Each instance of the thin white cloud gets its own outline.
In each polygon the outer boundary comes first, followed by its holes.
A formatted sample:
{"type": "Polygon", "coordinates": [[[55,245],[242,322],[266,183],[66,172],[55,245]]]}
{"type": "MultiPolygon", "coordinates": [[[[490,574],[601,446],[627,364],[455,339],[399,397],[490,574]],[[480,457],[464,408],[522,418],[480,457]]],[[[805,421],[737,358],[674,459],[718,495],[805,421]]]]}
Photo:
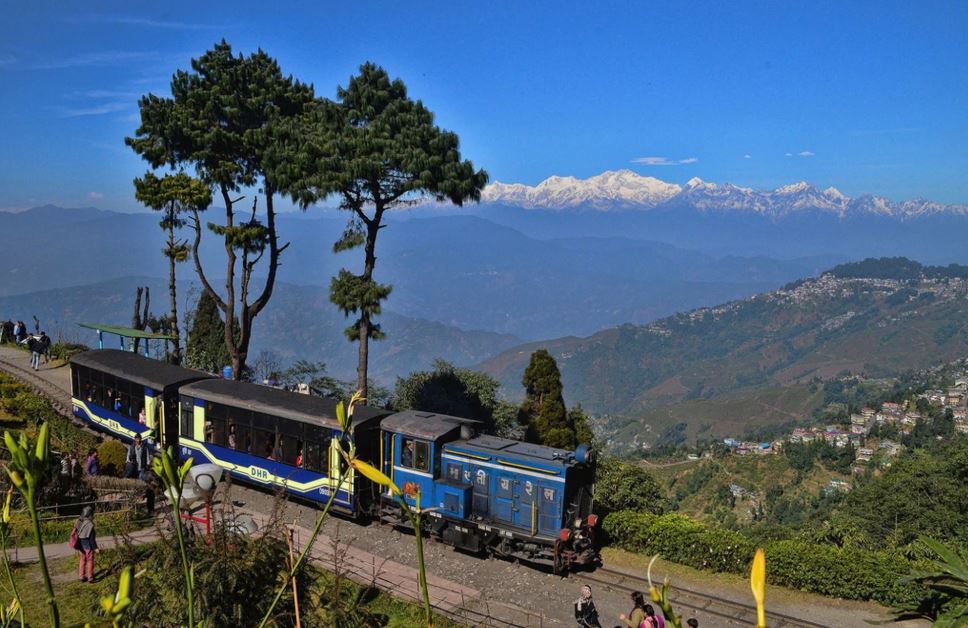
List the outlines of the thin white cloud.
{"type": "Polygon", "coordinates": [[[744,154],[743,158],[746,159],[752,159],[751,155],[749,154],[744,154]]]}
{"type": "Polygon", "coordinates": [[[797,154],[801,157],[811,157],[815,156],[815,153],[810,151],[802,151],[797,154]]]}
{"type": "Polygon", "coordinates": [[[85,18],[90,21],[115,24],[177,30],[205,30],[231,28],[237,26],[236,24],[211,24],[159,19],[144,18],[127,15],[90,15],[85,18]]]}
{"type": "Polygon", "coordinates": [[[67,98],[74,99],[79,99],[83,98],[90,99],[138,99],[142,94],[132,91],[102,90],[104,89],[93,89],[73,92],[66,95],[67,98]]]}
{"type": "Polygon", "coordinates": [[[93,191],[88,193],[87,198],[91,200],[100,200],[104,198],[104,194],[100,192],[93,191]]]}
{"type": "Polygon", "coordinates": [[[785,152],[785,157],[792,157],[793,155],[792,153],[788,152],[786,154],[785,152]]]}
{"type": "Polygon", "coordinates": [[[698,158],[693,157],[677,160],[673,160],[666,157],[654,156],[648,157],[641,157],[631,160],[631,163],[639,165],[650,166],[674,166],[682,164],[690,164],[698,162],[698,158]]]}
{"type": "Polygon", "coordinates": [[[134,102],[107,102],[87,107],[69,108],[61,108],[61,116],[70,118],[75,117],[96,116],[119,112],[134,106],[134,102]]]}
{"type": "Polygon", "coordinates": [[[133,61],[142,61],[156,58],[159,53],[148,51],[101,51],[79,54],[64,58],[39,62],[32,65],[32,69],[39,70],[64,69],[89,66],[106,66],[121,65],[133,61]]]}

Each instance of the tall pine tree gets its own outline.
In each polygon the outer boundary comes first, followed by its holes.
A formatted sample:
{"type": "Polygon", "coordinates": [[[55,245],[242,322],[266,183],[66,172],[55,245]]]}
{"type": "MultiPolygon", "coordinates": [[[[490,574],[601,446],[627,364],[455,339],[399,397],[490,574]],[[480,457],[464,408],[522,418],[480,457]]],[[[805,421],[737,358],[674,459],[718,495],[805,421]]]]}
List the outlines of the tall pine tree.
{"type": "Polygon", "coordinates": [[[180,364],[182,360],[181,344],[178,320],[176,281],[176,263],[186,261],[189,255],[189,248],[186,241],[176,239],[176,231],[185,225],[184,213],[192,211],[196,212],[206,209],[211,202],[211,191],[205,183],[184,173],[157,177],[149,171],[143,177],[135,179],[136,199],[152,209],[163,212],[160,225],[167,235],[166,245],[162,252],[169,262],[169,299],[170,311],[165,325],[170,335],[174,336],[171,360],[174,364],[180,364]]]}
{"type": "Polygon", "coordinates": [[[532,354],[522,380],[526,395],[519,414],[520,419],[526,428],[526,441],[572,450],[576,445],[576,435],[572,419],[566,411],[562,393],[563,389],[559,369],[553,357],[544,349],[539,349],[532,354]]]}
{"type": "Polygon", "coordinates": [[[280,145],[286,135],[279,131],[315,100],[312,87],[283,74],[277,62],[261,50],[248,56],[234,55],[230,45],[223,41],[191,63],[191,71],[178,70],[172,78],[170,99],[150,94],[139,100],[141,123],[134,137],[125,138],[126,143],[154,167],[190,168],[219,195],[225,209],[225,224],[208,223],[208,229],[223,240],[226,261],[224,298],[211,286],[198,255],[203,228],[197,211],[191,212],[195,236],[191,251],[202,287],[225,316],[224,342],[230,355],[235,379],[245,373],[253,321],[271,299],[281,254],[288,245],[278,243],[274,197],[295,158],[290,147],[280,145]],[[250,214],[239,214],[242,189],[263,194],[266,222],[258,219],[254,200],[250,214]],[[261,291],[251,284],[255,267],[261,260],[267,264],[261,291]],[[267,167],[266,156],[274,153],[276,168],[267,167]]]}
{"type": "Polygon", "coordinates": [[[425,196],[459,205],[468,200],[477,201],[488,178],[484,170],[475,170],[471,162],[460,158],[458,135],[435,126],[433,114],[420,101],[409,98],[405,84],[398,79],[392,81],[385,70],[371,63],[365,63],[345,88],[339,88],[337,103],[321,102],[295,126],[289,128],[292,137],[301,140],[294,161],[277,160],[286,182],[284,189],[304,207],[333,194],[338,197],[340,209],[351,213],[344,235],[333,246],[335,253],[360,246],[364,248],[362,271],[358,274],[343,268],[331,282],[330,299],[347,315],[359,316],[345,332],[349,340],[359,342],[357,388],[367,393],[368,341],[384,337],[376,318],[392,287],[374,281],[377,235],[384,226],[384,212],[413,204],[425,196]],[[301,168],[302,176],[292,174],[301,168]]]}

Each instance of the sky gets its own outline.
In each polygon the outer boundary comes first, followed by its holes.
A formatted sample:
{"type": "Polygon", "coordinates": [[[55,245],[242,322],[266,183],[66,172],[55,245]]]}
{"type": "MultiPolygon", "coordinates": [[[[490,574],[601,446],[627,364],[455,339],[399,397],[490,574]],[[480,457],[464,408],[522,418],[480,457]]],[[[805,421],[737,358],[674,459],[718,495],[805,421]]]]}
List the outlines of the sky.
{"type": "Polygon", "coordinates": [[[832,185],[851,196],[872,192],[896,200],[922,196],[943,203],[968,203],[968,2],[919,2],[473,2],[459,0],[444,2],[162,2],[8,3],[0,26],[0,209],[15,210],[49,203],[138,211],[131,182],[148,168],[122,141],[138,127],[137,98],[146,93],[169,95],[169,77],[223,38],[243,54],[261,48],[277,59],[285,72],[314,85],[317,95],[331,98],[365,60],[380,64],[436,113],[438,124],[459,134],[463,153],[494,180],[535,184],[552,175],[584,177],[624,168],[679,184],[691,178],[768,189],[804,179],[822,188],[832,185]]]}

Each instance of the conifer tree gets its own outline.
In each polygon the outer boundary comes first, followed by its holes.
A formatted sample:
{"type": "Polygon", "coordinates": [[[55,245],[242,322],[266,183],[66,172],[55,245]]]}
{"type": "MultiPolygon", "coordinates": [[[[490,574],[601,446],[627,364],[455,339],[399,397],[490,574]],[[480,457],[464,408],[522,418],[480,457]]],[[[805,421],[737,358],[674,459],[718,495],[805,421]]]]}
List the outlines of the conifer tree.
{"type": "Polygon", "coordinates": [[[157,177],[149,171],[143,177],[134,179],[136,199],[152,209],[163,212],[160,227],[167,232],[166,245],[162,252],[169,262],[169,289],[170,311],[166,325],[169,334],[174,336],[171,360],[174,364],[180,364],[182,360],[180,335],[178,323],[176,281],[176,263],[186,261],[189,255],[189,248],[186,240],[176,240],[176,231],[185,225],[184,213],[192,211],[196,212],[206,209],[211,202],[211,193],[209,187],[199,180],[182,173],[157,177]]]}
{"type": "Polygon", "coordinates": [[[191,63],[191,71],[178,70],[171,79],[171,98],[149,94],[140,99],[141,124],[133,137],[126,138],[126,143],[154,167],[190,168],[219,195],[225,208],[225,224],[208,223],[208,229],[223,239],[226,261],[224,299],[211,285],[197,255],[203,230],[197,211],[191,211],[195,235],[191,252],[202,286],[225,316],[224,342],[231,357],[234,377],[240,379],[245,371],[254,318],[264,309],[272,295],[281,254],[288,245],[279,245],[273,196],[279,191],[279,179],[288,177],[286,169],[296,160],[279,129],[305,109],[314,99],[312,87],[283,74],[277,62],[261,50],[248,56],[234,55],[230,45],[223,40],[191,63]],[[249,217],[237,215],[236,205],[246,197],[237,195],[244,189],[264,197],[265,223],[257,217],[255,199],[249,217]],[[249,298],[255,265],[265,258],[267,262],[265,283],[254,299],[249,298]],[[277,156],[278,170],[266,166],[266,155],[270,152],[277,156]]]}
{"type": "Polygon", "coordinates": [[[224,341],[225,325],[221,317],[219,307],[215,300],[208,292],[203,290],[199,299],[194,313],[189,316],[187,333],[186,352],[186,362],[188,366],[208,372],[219,372],[223,366],[229,364],[231,359],[224,341]]]}
{"type": "Polygon", "coordinates": [[[339,199],[339,207],[351,214],[346,230],[332,248],[336,252],[364,246],[363,268],[359,275],[344,268],[331,282],[330,299],[347,315],[359,316],[345,332],[349,340],[359,342],[357,387],[367,392],[368,341],[384,337],[379,325],[374,320],[393,287],[374,281],[377,237],[387,211],[409,205],[426,196],[460,205],[467,200],[477,201],[488,176],[483,170],[475,170],[471,162],[460,158],[458,135],[435,126],[433,114],[420,101],[411,100],[402,81],[390,79],[385,69],[366,62],[344,88],[339,88],[337,103],[321,102],[288,132],[290,137],[301,140],[293,162],[277,156],[273,161],[279,164],[281,187],[304,207],[333,194],[339,199]]]}
{"type": "Polygon", "coordinates": [[[576,444],[576,436],[574,426],[568,418],[562,394],[563,388],[560,377],[560,372],[554,359],[545,349],[539,349],[532,354],[522,380],[526,395],[519,414],[521,422],[526,426],[526,441],[572,450],[576,444]]]}

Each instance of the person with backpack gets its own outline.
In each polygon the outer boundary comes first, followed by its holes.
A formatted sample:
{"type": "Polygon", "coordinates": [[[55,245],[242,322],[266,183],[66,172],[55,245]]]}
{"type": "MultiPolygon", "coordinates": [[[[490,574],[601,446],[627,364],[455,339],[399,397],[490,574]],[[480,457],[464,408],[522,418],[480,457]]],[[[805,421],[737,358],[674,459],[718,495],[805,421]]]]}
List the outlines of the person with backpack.
{"type": "Polygon", "coordinates": [[[39,340],[41,344],[41,352],[44,357],[44,361],[45,365],[50,363],[52,341],[45,331],[41,331],[40,334],[39,340]]]}
{"type": "Polygon", "coordinates": [[[619,615],[619,620],[628,628],[648,628],[648,624],[644,624],[645,616],[645,608],[646,606],[644,594],[640,591],[636,591],[631,594],[631,598],[633,603],[633,608],[627,617],[624,613],[619,615]]]}
{"type": "Polygon", "coordinates": [[[665,628],[664,616],[660,615],[656,615],[654,608],[647,603],[644,607],[645,618],[641,624],[641,628],[665,628]]]}
{"type": "Polygon", "coordinates": [[[94,554],[98,549],[96,539],[96,533],[93,518],[93,506],[86,505],[79,518],[75,523],[70,537],[70,547],[80,552],[79,571],[80,582],[94,582],[94,554]]]}
{"type": "Polygon", "coordinates": [[[42,348],[40,339],[33,336],[29,336],[26,342],[27,347],[31,354],[31,366],[35,371],[39,370],[40,360],[42,348]]]}
{"type": "Polygon", "coordinates": [[[588,585],[584,585],[581,589],[579,599],[574,602],[574,612],[577,628],[601,628],[597,610],[593,601],[591,589],[588,585]]]}

